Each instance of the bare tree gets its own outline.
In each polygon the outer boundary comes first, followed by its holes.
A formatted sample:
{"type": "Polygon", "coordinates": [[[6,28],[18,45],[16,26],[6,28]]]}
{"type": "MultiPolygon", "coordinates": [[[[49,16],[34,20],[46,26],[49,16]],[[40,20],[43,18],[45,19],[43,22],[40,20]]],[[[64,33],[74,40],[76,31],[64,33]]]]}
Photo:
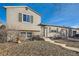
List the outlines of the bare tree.
{"type": "Polygon", "coordinates": [[[5,25],[1,25],[0,30],[0,42],[3,42],[7,41],[7,35],[6,26],[5,25]]]}

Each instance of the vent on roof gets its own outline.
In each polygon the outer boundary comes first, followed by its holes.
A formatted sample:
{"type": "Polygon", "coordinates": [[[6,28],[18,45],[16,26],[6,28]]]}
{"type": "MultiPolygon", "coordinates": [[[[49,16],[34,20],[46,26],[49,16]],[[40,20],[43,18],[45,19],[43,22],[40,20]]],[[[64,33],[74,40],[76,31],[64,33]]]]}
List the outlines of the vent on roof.
{"type": "Polygon", "coordinates": [[[28,10],[28,7],[26,7],[26,10],[28,10]]]}

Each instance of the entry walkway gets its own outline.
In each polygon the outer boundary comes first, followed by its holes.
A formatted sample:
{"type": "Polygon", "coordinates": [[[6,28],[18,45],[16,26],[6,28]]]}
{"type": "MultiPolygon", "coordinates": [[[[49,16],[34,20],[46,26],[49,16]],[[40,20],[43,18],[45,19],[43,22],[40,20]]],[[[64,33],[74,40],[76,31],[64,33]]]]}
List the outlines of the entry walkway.
{"type": "Polygon", "coordinates": [[[79,39],[75,38],[68,38],[68,40],[75,41],[79,41],[79,39]]]}
{"type": "Polygon", "coordinates": [[[71,47],[66,46],[66,44],[56,43],[56,42],[51,40],[51,39],[43,37],[44,40],[47,41],[56,45],[58,45],[64,48],[74,51],[79,52],[79,48],[71,47]]]}

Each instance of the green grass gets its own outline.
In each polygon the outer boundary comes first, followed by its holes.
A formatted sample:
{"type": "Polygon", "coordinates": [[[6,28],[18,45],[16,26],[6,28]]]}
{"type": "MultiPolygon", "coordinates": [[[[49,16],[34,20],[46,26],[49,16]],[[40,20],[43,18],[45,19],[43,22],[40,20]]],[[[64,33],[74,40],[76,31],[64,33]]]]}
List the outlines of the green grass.
{"type": "Polygon", "coordinates": [[[61,47],[48,42],[42,41],[27,41],[29,42],[24,42],[20,44],[14,43],[0,43],[0,55],[1,55],[4,56],[2,55],[7,56],[78,56],[79,54],[79,53],[69,50],[65,49],[61,47]]]}

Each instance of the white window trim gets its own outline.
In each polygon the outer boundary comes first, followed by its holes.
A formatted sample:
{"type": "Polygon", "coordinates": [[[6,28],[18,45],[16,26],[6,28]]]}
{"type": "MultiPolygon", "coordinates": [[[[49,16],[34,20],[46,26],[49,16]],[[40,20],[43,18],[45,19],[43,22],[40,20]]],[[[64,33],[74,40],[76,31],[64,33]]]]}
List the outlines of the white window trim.
{"type": "MultiPolygon", "coordinates": [[[[31,23],[32,25],[31,21],[31,17],[30,18],[29,17],[30,21],[31,22],[23,21],[23,14],[25,13],[20,13],[22,14],[22,23],[31,23]]],[[[31,15],[27,14],[30,15],[28,16],[33,16],[31,15]]],[[[26,14],[25,14],[25,15],[26,15],[26,14]]]]}
{"type": "Polygon", "coordinates": [[[27,23],[27,21],[23,21],[23,14],[25,13],[22,13],[22,23],[27,23]]]}

